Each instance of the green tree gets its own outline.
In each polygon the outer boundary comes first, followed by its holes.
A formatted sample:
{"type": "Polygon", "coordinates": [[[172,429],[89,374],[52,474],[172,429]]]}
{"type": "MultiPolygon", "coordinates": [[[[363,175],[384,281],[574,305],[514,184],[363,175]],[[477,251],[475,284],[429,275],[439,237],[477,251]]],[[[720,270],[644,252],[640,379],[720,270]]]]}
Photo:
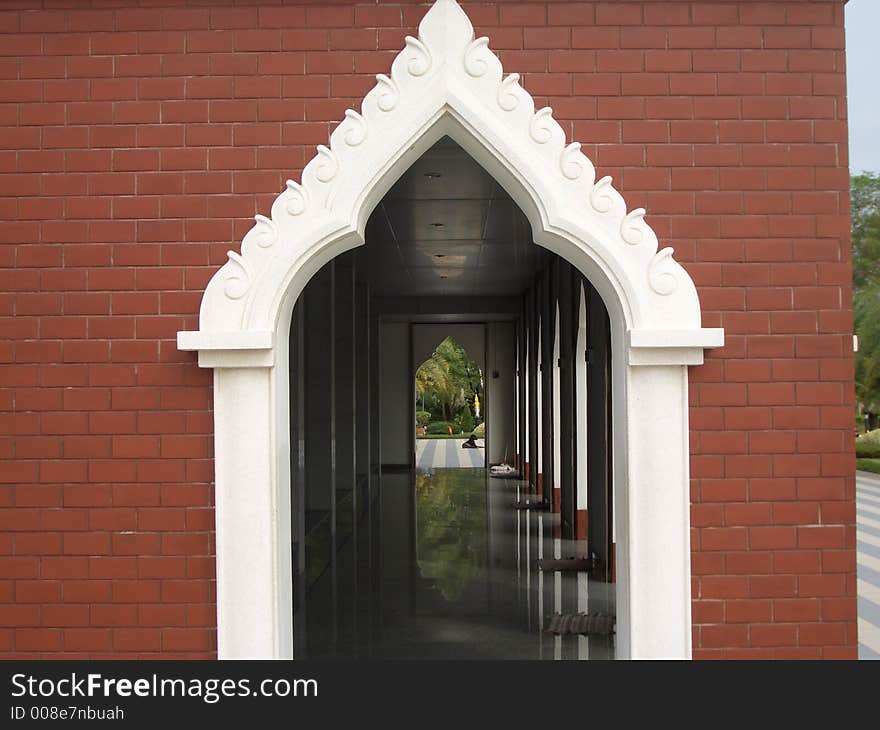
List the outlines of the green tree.
{"type": "Polygon", "coordinates": [[[852,248],[853,274],[853,283],[855,292],[871,288],[877,289],[880,284],[880,174],[862,173],[851,178],[852,248]]]}
{"type": "Polygon", "coordinates": [[[859,349],[855,358],[856,395],[859,401],[872,410],[880,409],[880,174],[865,173],[851,177],[853,296],[855,331],[859,338],[859,349]]]}
{"type": "Polygon", "coordinates": [[[440,414],[442,421],[449,421],[465,407],[472,409],[474,394],[482,395],[482,377],[479,367],[468,355],[465,349],[451,338],[446,338],[438,346],[432,355],[418,370],[416,376],[416,386],[419,396],[426,403],[437,402],[440,406],[440,414]]]}

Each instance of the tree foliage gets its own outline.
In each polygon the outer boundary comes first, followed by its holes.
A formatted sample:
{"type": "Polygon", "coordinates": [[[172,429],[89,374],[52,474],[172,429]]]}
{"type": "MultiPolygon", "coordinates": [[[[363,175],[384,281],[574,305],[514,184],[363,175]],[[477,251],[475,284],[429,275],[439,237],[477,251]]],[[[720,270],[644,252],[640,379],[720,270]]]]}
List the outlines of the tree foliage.
{"type": "Polygon", "coordinates": [[[869,288],[877,289],[880,284],[880,174],[864,173],[851,177],[852,245],[853,273],[853,284],[856,292],[869,288]]]}
{"type": "Polygon", "coordinates": [[[856,392],[857,398],[866,408],[875,412],[880,408],[880,174],[866,173],[851,177],[852,245],[854,308],[855,330],[859,338],[859,349],[855,357],[856,392]]]}
{"type": "Polygon", "coordinates": [[[474,395],[483,396],[482,374],[476,362],[471,360],[464,348],[451,338],[446,338],[438,346],[432,355],[418,370],[416,376],[416,386],[420,401],[420,408],[430,412],[437,420],[448,421],[456,421],[460,424],[473,424],[473,411],[474,395]],[[463,416],[467,409],[469,418],[463,416]]]}

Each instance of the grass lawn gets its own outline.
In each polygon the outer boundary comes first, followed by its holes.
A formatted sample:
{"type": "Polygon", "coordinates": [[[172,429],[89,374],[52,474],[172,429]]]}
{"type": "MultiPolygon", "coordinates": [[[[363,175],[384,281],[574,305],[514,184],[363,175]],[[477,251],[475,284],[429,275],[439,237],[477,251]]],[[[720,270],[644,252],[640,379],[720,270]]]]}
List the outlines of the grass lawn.
{"type": "Polygon", "coordinates": [[[880,458],[859,458],[856,461],[857,470],[864,471],[880,474],[880,458]]]}

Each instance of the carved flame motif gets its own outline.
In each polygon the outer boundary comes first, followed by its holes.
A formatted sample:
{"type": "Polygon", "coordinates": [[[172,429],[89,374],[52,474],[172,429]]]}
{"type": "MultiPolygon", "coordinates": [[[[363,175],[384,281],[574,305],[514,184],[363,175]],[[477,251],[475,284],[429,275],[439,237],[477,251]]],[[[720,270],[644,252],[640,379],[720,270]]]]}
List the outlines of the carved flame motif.
{"type": "Polygon", "coordinates": [[[245,258],[233,251],[228,251],[229,264],[233,265],[234,273],[226,277],[225,282],[224,291],[227,297],[234,300],[242,298],[248,291],[253,275],[253,271],[245,258]]]}
{"type": "Polygon", "coordinates": [[[317,179],[323,183],[329,183],[338,173],[340,168],[338,156],[330,149],[323,145],[318,145],[317,149],[320,161],[317,167],[316,174],[317,179]]]}
{"type": "Polygon", "coordinates": [[[560,158],[560,168],[563,175],[570,180],[576,180],[580,178],[583,172],[584,166],[579,158],[580,154],[581,144],[574,141],[565,148],[560,158]]]}
{"type": "Polygon", "coordinates": [[[464,56],[464,67],[466,71],[471,77],[476,78],[482,77],[488,71],[488,64],[486,60],[480,56],[488,49],[489,38],[485,37],[480,37],[469,44],[464,56]]]}
{"type": "Polygon", "coordinates": [[[256,226],[251,230],[255,235],[257,245],[261,248],[268,248],[274,245],[278,239],[279,233],[277,225],[271,219],[259,214],[255,215],[256,226]]]}
{"type": "Polygon", "coordinates": [[[286,211],[293,216],[299,216],[306,210],[308,201],[307,192],[300,184],[292,180],[286,180],[287,189],[286,211]]]}
{"type": "Polygon", "coordinates": [[[667,246],[654,255],[648,267],[648,281],[652,290],[662,296],[668,296],[675,292],[678,286],[677,266],[673,258],[674,249],[667,246]]]}
{"type": "Polygon", "coordinates": [[[644,208],[638,208],[633,210],[625,216],[621,223],[620,234],[624,241],[629,244],[634,246],[640,244],[645,238],[641,225],[646,212],[644,208]]]}
{"type": "Polygon", "coordinates": [[[530,123],[529,132],[532,139],[539,144],[545,144],[552,139],[552,109],[549,107],[544,107],[535,113],[530,123]]]}
{"type": "Polygon", "coordinates": [[[596,212],[604,214],[609,212],[613,206],[613,199],[610,192],[612,180],[612,176],[605,176],[598,181],[592,189],[590,193],[590,201],[591,205],[596,212]]]}
{"type": "Polygon", "coordinates": [[[497,101],[500,108],[509,112],[515,110],[519,103],[519,99],[515,92],[520,78],[519,73],[512,73],[502,81],[497,94],[497,101]]]}
{"type": "Polygon", "coordinates": [[[351,147],[355,147],[361,144],[365,141],[367,134],[367,124],[363,116],[354,110],[348,109],[345,113],[346,119],[348,123],[344,138],[346,144],[351,147]]]}
{"type": "Polygon", "coordinates": [[[425,45],[419,40],[411,36],[407,36],[405,40],[407,51],[411,53],[407,67],[408,71],[412,76],[417,77],[423,76],[430,70],[432,63],[431,54],[425,45]]]}
{"type": "Polygon", "coordinates": [[[398,104],[400,93],[397,84],[390,78],[384,74],[378,74],[376,77],[379,87],[382,91],[379,97],[378,106],[383,112],[390,112],[394,110],[398,104]]]}

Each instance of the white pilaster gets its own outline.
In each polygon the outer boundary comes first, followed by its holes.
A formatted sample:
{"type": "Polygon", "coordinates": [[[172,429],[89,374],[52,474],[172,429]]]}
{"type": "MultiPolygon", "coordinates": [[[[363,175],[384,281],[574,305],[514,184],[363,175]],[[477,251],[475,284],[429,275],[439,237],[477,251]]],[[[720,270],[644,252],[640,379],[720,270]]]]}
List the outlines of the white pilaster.
{"type": "Polygon", "coordinates": [[[627,412],[625,428],[630,446],[626,463],[625,483],[616,487],[626,489],[625,509],[617,513],[617,576],[628,583],[620,588],[625,595],[627,621],[617,623],[628,635],[618,637],[618,652],[634,659],[689,658],[691,654],[689,503],[689,476],[687,370],[683,364],[627,367],[627,412]]]}
{"type": "Polygon", "coordinates": [[[275,487],[276,445],[270,368],[216,368],[214,376],[215,398],[215,507],[217,558],[218,654],[221,659],[282,658],[287,652],[282,645],[289,617],[280,618],[284,594],[289,592],[289,577],[282,575],[279,553],[285,547],[278,542],[279,522],[283,517],[275,487]]]}

